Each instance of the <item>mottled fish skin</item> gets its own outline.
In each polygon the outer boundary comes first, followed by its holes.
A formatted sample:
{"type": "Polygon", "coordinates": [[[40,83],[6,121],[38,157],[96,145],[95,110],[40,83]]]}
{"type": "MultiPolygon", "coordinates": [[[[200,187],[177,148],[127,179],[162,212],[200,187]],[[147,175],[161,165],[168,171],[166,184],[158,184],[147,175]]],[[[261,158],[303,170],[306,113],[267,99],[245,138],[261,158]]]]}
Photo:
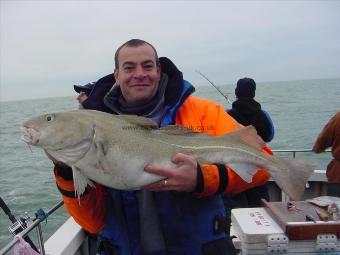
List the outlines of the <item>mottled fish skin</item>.
{"type": "Polygon", "coordinates": [[[47,114],[28,120],[22,124],[23,140],[30,145],[43,148],[54,158],[72,167],[76,189],[79,195],[84,191],[87,184],[93,185],[91,180],[109,187],[125,190],[136,190],[148,184],[164,179],[164,177],[148,173],[143,170],[146,165],[161,165],[167,167],[173,167],[171,160],[176,153],[182,153],[194,156],[199,163],[223,163],[229,166],[242,178],[247,182],[251,182],[253,175],[261,168],[265,168],[282,190],[294,200],[299,199],[304,192],[305,184],[314,170],[314,166],[308,162],[291,158],[287,159],[264,154],[261,150],[263,144],[256,134],[256,130],[251,126],[247,127],[225,136],[213,137],[200,133],[196,133],[179,126],[171,126],[159,129],[151,120],[141,117],[126,115],[116,115],[90,110],[72,111],[47,114]]]}

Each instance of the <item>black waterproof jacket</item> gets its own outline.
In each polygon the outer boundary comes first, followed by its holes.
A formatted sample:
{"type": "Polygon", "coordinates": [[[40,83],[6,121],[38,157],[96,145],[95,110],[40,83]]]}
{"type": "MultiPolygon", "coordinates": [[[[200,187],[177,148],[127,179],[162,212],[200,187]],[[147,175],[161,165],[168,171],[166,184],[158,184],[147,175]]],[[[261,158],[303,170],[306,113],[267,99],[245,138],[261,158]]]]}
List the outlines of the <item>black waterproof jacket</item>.
{"type": "Polygon", "coordinates": [[[267,112],[261,109],[261,105],[257,101],[252,98],[240,98],[232,103],[232,109],[228,110],[228,113],[236,120],[241,124],[245,126],[252,125],[256,128],[257,132],[265,142],[269,142],[273,139],[274,133],[274,127],[271,119],[267,112]]]}

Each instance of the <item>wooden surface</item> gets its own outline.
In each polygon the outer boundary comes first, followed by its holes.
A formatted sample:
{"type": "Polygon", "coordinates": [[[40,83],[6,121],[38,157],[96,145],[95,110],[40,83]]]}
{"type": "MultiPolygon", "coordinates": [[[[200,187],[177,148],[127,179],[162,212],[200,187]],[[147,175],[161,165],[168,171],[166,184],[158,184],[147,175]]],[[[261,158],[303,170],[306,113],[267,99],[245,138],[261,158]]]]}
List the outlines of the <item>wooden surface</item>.
{"type": "Polygon", "coordinates": [[[290,240],[309,240],[316,239],[318,234],[335,234],[340,238],[340,221],[322,221],[319,217],[317,211],[327,213],[325,209],[304,201],[295,201],[291,202],[300,210],[288,210],[286,203],[280,202],[267,202],[266,200],[262,200],[264,206],[273,218],[280,226],[283,229],[290,240]],[[306,219],[307,214],[313,217],[317,221],[315,222],[306,219]]]}

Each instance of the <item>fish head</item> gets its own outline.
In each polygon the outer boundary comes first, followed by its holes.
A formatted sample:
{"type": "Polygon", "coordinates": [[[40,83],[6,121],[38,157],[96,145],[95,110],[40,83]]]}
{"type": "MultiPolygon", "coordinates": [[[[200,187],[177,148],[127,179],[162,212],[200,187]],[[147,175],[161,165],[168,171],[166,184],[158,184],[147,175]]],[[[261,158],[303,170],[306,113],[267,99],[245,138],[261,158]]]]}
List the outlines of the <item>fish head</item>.
{"type": "Polygon", "coordinates": [[[74,111],[70,112],[65,112],[45,114],[37,117],[32,118],[22,123],[21,127],[22,135],[21,139],[29,145],[40,147],[47,150],[55,151],[74,146],[81,143],[86,140],[93,140],[94,134],[94,125],[89,120],[82,118],[80,111],[74,111]]]}

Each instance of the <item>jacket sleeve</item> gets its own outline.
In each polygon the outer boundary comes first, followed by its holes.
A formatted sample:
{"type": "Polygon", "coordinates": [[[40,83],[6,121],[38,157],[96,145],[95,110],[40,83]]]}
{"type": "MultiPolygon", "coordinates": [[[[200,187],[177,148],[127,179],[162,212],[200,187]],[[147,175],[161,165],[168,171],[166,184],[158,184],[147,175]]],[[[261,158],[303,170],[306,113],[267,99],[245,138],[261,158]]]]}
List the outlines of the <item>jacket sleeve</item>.
{"type": "MultiPolygon", "coordinates": [[[[262,133],[264,133],[259,135],[263,138],[263,140],[266,142],[270,142],[274,137],[275,131],[273,122],[270,116],[266,111],[262,109],[261,112],[263,117],[259,120],[262,121],[263,128],[262,133]]],[[[260,124],[261,126],[261,123],[256,122],[256,124],[260,124]]]]}
{"type": "MultiPolygon", "coordinates": [[[[324,151],[328,148],[332,146],[334,139],[336,130],[336,117],[337,115],[334,115],[324,127],[320,134],[319,135],[314,145],[312,150],[316,153],[320,153],[324,151]]],[[[340,113],[338,113],[338,118],[339,120],[340,118],[340,113]]]]}
{"type": "MultiPolygon", "coordinates": [[[[269,180],[270,176],[266,170],[261,169],[255,174],[251,183],[248,183],[240,177],[230,168],[224,165],[201,164],[198,169],[198,177],[203,179],[197,182],[202,186],[197,188],[195,194],[199,197],[209,196],[218,193],[224,193],[235,194],[250,188],[256,187],[264,184],[269,180]]],[[[197,117],[199,114],[201,123],[200,123],[202,131],[213,136],[218,136],[230,133],[243,127],[229,115],[227,113],[223,107],[207,100],[202,100],[198,104],[192,103],[195,104],[185,115],[184,111],[181,112],[186,119],[190,118],[195,110],[197,117]]],[[[262,152],[272,155],[272,153],[269,147],[265,147],[262,152]]],[[[191,126],[187,121],[187,123],[182,119],[177,120],[183,122],[188,126],[191,126]]]]}
{"type": "Polygon", "coordinates": [[[94,188],[87,186],[85,193],[82,194],[79,199],[75,195],[73,177],[69,174],[72,173],[71,168],[65,165],[60,164],[56,164],[54,168],[54,173],[56,181],[57,186],[62,195],[64,201],[64,205],[66,209],[78,224],[87,231],[94,234],[99,232],[104,227],[105,219],[106,205],[105,201],[107,196],[107,194],[104,187],[96,183],[94,188]]]}

